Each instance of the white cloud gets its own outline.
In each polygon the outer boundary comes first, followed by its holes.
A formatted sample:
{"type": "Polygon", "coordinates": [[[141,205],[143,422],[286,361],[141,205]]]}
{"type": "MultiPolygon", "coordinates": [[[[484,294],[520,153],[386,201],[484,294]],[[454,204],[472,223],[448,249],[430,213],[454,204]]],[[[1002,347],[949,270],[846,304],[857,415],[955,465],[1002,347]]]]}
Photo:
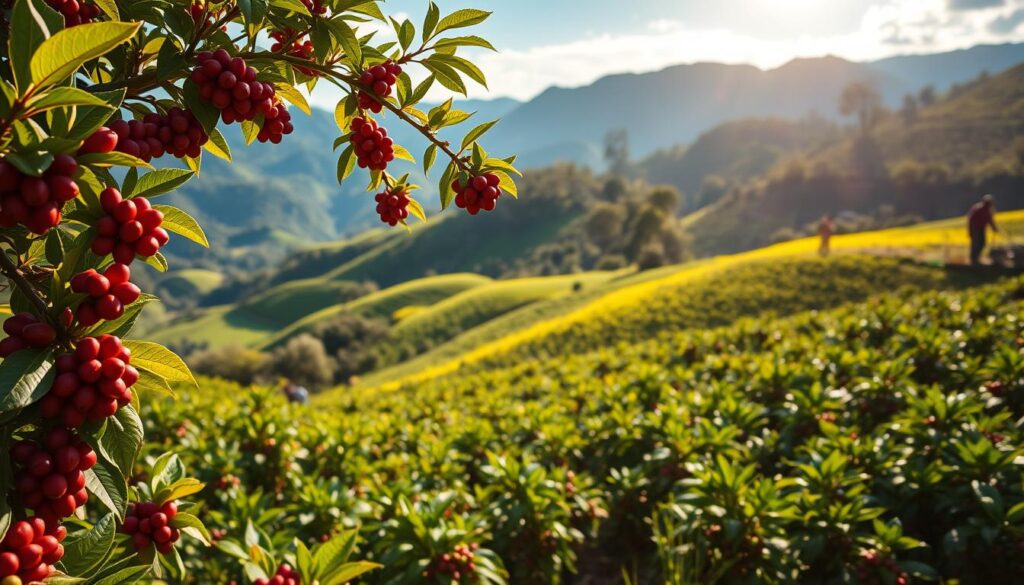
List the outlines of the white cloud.
{"type": "MultiPolygon", "coordinates": [[[[651,21],[643,32],[630,34],[601,34],[566,43],[537,46],[524,50],[504,50],[500,53],[476,52],[471,57],[486,73],[490,82],[490,92],[474,84],[470,90],[471,97],[507,96],[529,99],[550,86],[584,86],[610,73],[654,71],[674,64],[707,61],[730,63],[750,63],[763,68],[776,67],[796,57],[811,57],[831,54],[854,60],[872,60],[900,53],[922,53],[952,50],[977,44],[1024,40],[1024,30],[1005,30],[991,24],[998,19],[1006,19],[1024,6],[1024,0],[1009,0],[1002,6],[972,10],[952,10],[948,0],[883,0],[867,8],[857,29],[847,34],[827,36],[809,34],[783,39],[764,39],[723,28],[694,28],[673,20],[651,21]]],[[[313,98],[320,104],[325,96],[317,95],[313,98]]]]}

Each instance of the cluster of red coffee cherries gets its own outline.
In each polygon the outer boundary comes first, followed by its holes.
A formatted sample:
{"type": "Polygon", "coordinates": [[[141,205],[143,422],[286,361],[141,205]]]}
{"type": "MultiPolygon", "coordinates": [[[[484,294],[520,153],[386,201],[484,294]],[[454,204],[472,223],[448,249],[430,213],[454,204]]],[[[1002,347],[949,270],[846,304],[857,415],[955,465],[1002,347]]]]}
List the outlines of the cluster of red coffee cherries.
{"type": "Polygon", "coordinates": [[[77,25],[90,23],[100,15],[100,10],[95,4],[89,3],[84,0],[46,0],[47,4],[63,15],[65,22],[65,26],[69,28],[77,25]]]}
{"type": "Polygon", "coordinates": [[[892,557],[885,556],[874,550],[869,550],[861,553],[861,559],[856,568],[857,582],[866,585],[881,585],[885,583],[894,583],[898,585],[906,585],[910,582],[908,574],[902,571],[892,557]],[[882,573],[889,573],[884,578],[882,573]]]}
{"type": "Polygon", "coordinates": [[[60,561],[64,553],[62,543],[68,532],[65,528],[55,523],[47,522],[38,517],[30,517],[26,519],[14,522],[10,527],[0,546],[0,582],[4,585],[17,585],[42,581],[54,573],[53,565],[60,561]]]}
{"type": "Polygon", "coordinates": [[[17,224],[22,224],[31,232],[42,235],[60,223],[62,217],[61,210],[64,204],[78,196],[79,188],[73,177],[79,168],[74,158],[65,154],[58,154],[41,177],[30,176],[23,173],[7,160],[0,160],[0,227],[11,227],[17,224]]]}
{"type": "Polygon", "coordinates": [[[40,402],[40,409],[44,417],[61,420],[67,427],[78,428],[87,420],[98,421],[115,414],[118,409],[130,403],[132,396],[130,388],[139,380],[139,372],[130,365],[131,350],[123,346],[119,338],[112,335],[102,335],[97,338],[86,337],[79,340],[74,352],[58,355],[55,361],[57,375],[49,391],[40,402]]]}
{"type": "Polygon", "coordinates": [[[281,103],[271,109],[266,118],[264,124],[257,135],[257,138],[261,143],[270,142],[277,145],[282,139],[283,135],[291,134],[294,128],[291,122],[291,114],[281,103]],[[272,113],[274,117],[269,117],[272,113]]]}
{"type": "Polygon", "coordinates": [[[109,127],[101,127],[85,140],[78,154],[95,153],[122,152],[149,162],[153,159],[169,154],[179,158],[187,156],[195,158],[200,155],[202,146],[208,142],[209,138],[199,122],[191,112],[174,106],[165,114],[149,113],[141,120],[118,120],[111,123],[109,127]]]}
{"type": "Polygon", "coordinates": [[[140,297],[141,291],[138,286],[130,282],[130,269],[126,264],[113,263],[101,274],[93,268],[73,276],[69,284],[73,292],[87,294],[88,298],[82,301],[77,308],[76,317],[80,326],[89,327],[102,320],[111,321],[120,317],[124,312],[124,307],[134,302],[140,297]]]}
{"type": "Polygon", "coordinates": [[[383,171],[394,158],[393,141],[387,135],[386,129],[379,127],[375,120],[358,117],[351,121],[351,130],[350,141],[353,146],[359,168],[383,171]]]}
{"type": "Polygon", "coordinates": [[[377,202],[376,210],[380,217],[382,222],[394,226],[408,217],[408,207],[410,200],[408,196],[408,192],[403,189],[400,188],[382,192],[375,195],[375,199],[377,202]]]}
{"type": "Polygon", "coordinates": [[[268,579],[266,578],[260,578],[253,581],[254,585],[301,585],[301,575],[288,564],[281,564],[278,568],[274,575],[268,579]]]}
{"type": "Polygon", "coordinates": [[[169,241],[169,234],[161,225],[163,221],[163,213],[153,208],[147,198],[139,197],[124,200],[118,189],[111,187],[102,191],[100,195],[101,208],[108,214],[96,221],[96,235],[91,244],[92,251],[102,257],[112,253],[115,263],[129,265],[137,255],[141,257],[152,257],[169,241]]]}
{"type": "Polygon", "coordinates": [[[360,82],[364,88],[358,93],[359,108],[377,113],[382,110],[382,104],[371,96],[371,93],[382,100],[390,95],[397,80],[402,71],[401,66],[389,60],[384,63],[372,67],[363,72],[360,78],[360,82]]]}
{"type": "Polygon", "coordinates": [[[132,544],[137,551],[143,551],[154,545],[157,551],[163,554],[170,553],[174,543],[180,539],[180,533],[179,529],[170,525],[178,512],[177,504],[171,500],[162,504],[151,502],[142,502],[130,505],[120,529],[121,532],[131,536],[132,544]]]}
{"type": "Polygon", "coordinates": [[[23,312],[14,315],[5,320],[3,324],[3,330],[9,336],[0,341],[0,358],[5,358],[14,353],[23,349],[48,347],[56,339],[56,332],[50,324],[42,321],[32,313],[23,312]]]}
{"type": "Polygon", "coordinates": [[[47,432],[40,443],[28,439],[17,442],[11,449],[11,457],[16,466],[14,481],[22,503],[33,510],[49,524],[56,524],[60,519],[71,515],[88,501],[84,472],[97,463],[97,455],[90,446],[74,432],[65,428],[57,427],[47,432]]]}
{"type": "Polygon", "coordinates": [[[242,57],[232,57],[225,49],[218,49],[213,52],[203,52],[198,55],[198,63],[191,73],[191,79],[198,85],[201,97],[209,102],[220,112],[223,122],[227,124],[254,119],[261,114],[265,121],[262,130],[267,130],[266,140],[279,142],[281,135],[291,133],[292,127],[284,105],[276,98],[276,90],[272,84],[257,80],[257,71],[250,67],[242,57]],[[281,126],[275,124],[273,129],[267,129],[271,122],[277,120],[281,126]]]}
{"type": "Polygon", "coordinates": [[[495,173],[487,173],[475,176],[464,183],[457,179],[452,183],[452,189],[456,192],[455,201],[457,207],[466,209],[470,215],[476,215],[480,210],[491,211],[495,208],[496,202],[501,193],[499,186],[501,180],[495,173]]]}
{"type": "MultiPolygon", "coordinates": [[[[287,47],[287,55],[311,62],[314,58],[314,46],[311,40],[305,38],[296,31],[289,28],[283,30],[270,33],[270,37],[275,41],[271,46],[271,51],[276,52],[281,51],[287,47]]],[[[293,65],[296,70],[310,77],[319,77],[319,72],[313,69],[299,65],[293,65]]]]}
{"type": "Polygon", "coordinates": [[[480,546],[476,543],[457,545],[451,553],[445,553],[434,559],[432,563],[424,572],[424,576],[429,577],[440,576],[446,576],[457,582],[464,578],[472,582],[476,569],[474,561],[474,551],[480,546]]]}

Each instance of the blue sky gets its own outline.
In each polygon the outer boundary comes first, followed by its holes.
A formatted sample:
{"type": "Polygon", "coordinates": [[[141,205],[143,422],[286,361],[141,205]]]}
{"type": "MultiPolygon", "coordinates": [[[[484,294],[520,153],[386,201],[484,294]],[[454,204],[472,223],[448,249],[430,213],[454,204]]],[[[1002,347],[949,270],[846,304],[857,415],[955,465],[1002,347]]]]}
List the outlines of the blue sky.
{"type": "MultiPolygon", "coordinates": [[[[553,85],[580,87],[610,73],[653,71],[673,64],[703,61],[750,63],[763,68],[774,68],[794,58],[831,54],[854,60],[872,60],[896,54],[940,52],[979,44],[1024,41],[1024,0],[436,0],[444,13],[468,6],[494,11],[492,18],[477,29],[500,49],[498,54],[473,51],[469,53],[489,77],[491,89],[472,87],[471,97],[513,97],[526,100],[553,85]]],[[[428,0],[386,0],[385,10],[421,23],[428,0]]],[[[332,108],[335,96],[317,91],[313,101],[332,108]]]]}

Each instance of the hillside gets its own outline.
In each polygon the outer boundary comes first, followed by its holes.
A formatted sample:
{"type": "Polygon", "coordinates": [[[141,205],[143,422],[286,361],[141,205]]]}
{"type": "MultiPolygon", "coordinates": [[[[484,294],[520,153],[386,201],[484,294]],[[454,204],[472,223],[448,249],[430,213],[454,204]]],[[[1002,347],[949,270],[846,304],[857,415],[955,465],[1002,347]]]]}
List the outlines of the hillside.
{"type": "Polygon", "coordinates": [[[1024,208],[1024,185],[1015,148],[1017,138],[1024,130],[1024,66],[1019,66],[944,97],[935,104],[921,109],[913,120],[894,115],[881,120],[866,139],[854,134],[833,146],[784,161],[763,178],[733,189],[716,203],[684,220],[686,228],[694,237],[697,254],[710,255],[755,248],[800,233],[826,213],[837,215],[847,212],[877,216],[882,212],[890,216],[912,215],[929,220],[961,214],[984,193],[994,193],[1001,209],[1024,208]]]}
{"type": "MultiPolygon", "coordinates": [[[[975,534],[984,528],[999,547],[1015,546],[1024,500],[1019,488],[1021,356],[1022,283],[1018,279],[965,290],[939,269],[880,260],[876,267],[898,269],[890,276],[861,272],[848,276],[818,260],[806,262],[821,271],[800,278],[820,285],[797,296],[808,306],[827,306],[849,286],[865,294],[862,278],[893,285],[870,300],[824,311],[803,311],[784,290],[763,298],[762,309],[781,316],[722,321],[721,329],[669,329],[629,344],[604,336],[593,352],[563,352],[547,360],[506,354],[482,367],[390,391],[347,391],[321,395],[310,408],[285,404],[277,390],[204,379],[200,391],[183,387],[183,400],[146,400],[141,417],[157,434],[149,448],[153,454],[172,446],[210,488],[197,495],[223,542],[201,554],[188,547],[183,554],[197,582],[222,582],[252,511],[237,504],[273,491],[277,508],[260,519],[260,529],[282,540],[314,540],[351,524],[361,540],[358,557],[383,564],[363,579],[369,584],[421,582],[422,567],[455,543],[467,543],[479,566],[513,584],[551,583],[572,572],[575,582],[604,583],[603,577],[631,570],[631,583],[651,585],[679,576],[673,567],[688,566],[694,582],[747,582],[751,574],[771,576],[770,582],[840,581],[853,572],[909,582],[942,580],[1010,585],[1021,560],[972,538],[951,549],[948,534],[975,534]],[[896,284],[954,289],[911,293],[896,284]],[[841,514],[841,523],[820,520],[841,514]]],[[[759,272],[739,272],[733,283],[737,290],[760,288],[759,272]]],[[[729,303],[716,308],[725,317],[729,303]]]]}
{"type": "MultiPolygon", "coordinates": [[[[368,386],[383,385],[390,388],[456,372],[465,367],[570,351],[580,352],[596,349],[604,338],[638,342],[658,330],[719,325],[742,315],[758,315],[768,306],[814,308],[855,299],[905,284],[928,288],[966,282],[960,276],[944,274],[900,261],[858,257],[815,260],[817,240],[806,238],[740,254],[698,261],[611,281],[580,296],[537,303],[465,333],[412,361],[365,376],[363,383],[368,386]],[[806,305],[806,298],[827,299],[822,305],[806,305]],[[764,297],[773,299],[769,305],[758,300],[764,297]],[[852,284],[842,284],[845,273],[852,284]],[[816,289],[823,294],[801,294],[816,289]],[[765,283],[753,287],[750,282],[765,283]]],[[[961,220],[955,219],[909,227],[840,236],[833,239],[833,249],[842,252],[908,255],[939,261],[963,262],[967,247],[961,220]]],[[[1024,230],[1024,212],[1002,213],[998,220],[1009,230],[1024,230]]]]}

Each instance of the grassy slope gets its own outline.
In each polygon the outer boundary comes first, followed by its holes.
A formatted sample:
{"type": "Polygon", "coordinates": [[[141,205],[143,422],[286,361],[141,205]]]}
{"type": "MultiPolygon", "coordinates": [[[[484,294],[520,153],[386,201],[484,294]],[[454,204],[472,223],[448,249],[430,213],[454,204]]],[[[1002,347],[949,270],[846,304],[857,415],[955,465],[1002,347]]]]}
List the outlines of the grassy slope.
{"type": "Polygon", "coordinates": [[[392,331],[395,336],[410,340],[416,346],[431,346],[453,337],[461,332],[496,318],[518,308],[546,299],[572,293],[574,288],[585,289],[600,285],[614,277],[616,273],[606,272],[589,272],[587,273],[548,277],[539,277],[497,281],[459,293],[432,306],[421,309],[396,324],[392,331]]]}
{"type": "MultiPolygon", "coordinates": [[[[571,298],[554,311],[537,312],[516,324],[504,323],[504,330],[495,330],[493,322],[484,325],[492,333],[504,333],[500,336],[479,336],[476,328],[408,363],[378,372],[363,379],[366,385],[383,384],[389,388],[454,372],[464,365],[493,359],[529,348],[542,348],[553,340],[571,343],[582,327],[592,328],[595,321],[602,322],[619,331],[631,320],[647,320],[644,326],[649,326],[651,317],[643,315],[642,308],[680,295],[710,278],[720,278],[711,291],[732,284],[731,272],[744,265],[813,255],[817,249],[817,238],[805,238],[740,254],[662,269],[658,278],[648,278],[608,293],[571,298]],[[463,339],[477,336],[475,344],[465,344],[463,339]]],[[[948,248],[950,257],[961,254],[967,242],[961,218],[908,227],[840,236],[832,241],[836,251],[858,251],[894,253],[948,248]]],[[[1024,212],[1001,213],[998,218],[1005,231],[1024,232],[1024,212]]],[[[827,261],[819,269],[827,269],[827,261]]],[[[863,277],[873,276],[869,270],[863,277]]],[[[772,275],[769,269],[763,276],[772,275]]]]}
{"type": "Polygon", "coordinates": [[[217,288],[222,282],[224,278],[222,274],[211,270],[199,269],[186,269],[170,272],[160,279],[159,286],[173,296],[186,296],[203,295],[217,288]]]}
{"type": "Polygon", "coordinates": [[[483,276],[471,274],[452,274],[419,279],[388,288],[341,305],[330,306],[310,314],[273,334],[258,344],[263,348],[272,348],[287,339],[310,329],[317,324],[343,312],[348,312],[368,317],[389,319],[396,310],[409,306],[419,306],[430,305],[464,291],[487,284],[492,280],[483,276]]]}

